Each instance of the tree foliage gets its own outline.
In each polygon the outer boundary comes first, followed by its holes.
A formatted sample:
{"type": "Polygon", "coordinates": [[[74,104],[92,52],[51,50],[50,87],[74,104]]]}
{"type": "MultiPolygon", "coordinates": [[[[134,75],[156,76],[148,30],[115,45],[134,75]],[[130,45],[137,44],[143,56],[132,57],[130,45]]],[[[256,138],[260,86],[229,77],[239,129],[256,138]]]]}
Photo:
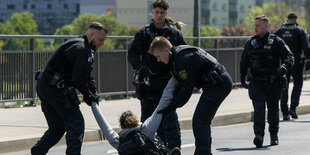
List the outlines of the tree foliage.
{"type": "MultiPolygon", "coordinates": [[[[38,26],[33,18],[33,14],[28,12],[24,12],[20,13],[14,13],[11,17],[5,24],[1,23],[0,28],[0,33],[2,34],[17,35],[37,35],[39,34],[38,30],[38,26]]],[[[11,38],[13,39],[5,39],[3,40],[4,44],[3,46],[3,50],[29,50],[30,48],[30,44],[29,39],[17,39],[11,38]]],[[[35,49],[39,50],[43,50],[44,48],[44,42],[39,39],[35,39],[35,49]]]]}
{"type": "MultiPolygon", "coordinates": [[[[67,25],[64,26],[56,30],[55,35],[65,34],[68,35],[83,35],[86,31],[90,23],[96,21],[100,22],[105,25],[109,32],[108,35],[118,36],[119,35],[124,36],[129,35],[133,35],[138,31],[138,27],[133,27],[121,24],[117,22],[115,16],[111,14],[106,14],[98,16],[94,14],[83,14],[74,20],[71,24],[67,25]]],[[[106,49],[116,49],[123,48],[124,44],[122,40],[115,40],[109,39],[105,41],[105,45],[101,48],[106,49]]],[[[59,46],[62,42],[63,41],[54,41],[52,44],[53,48],[59,46]]]]}
{"type": "MultiPolygon", "coordinates": [[[[226,27],[228,26],[222,28],[222,32],[221,35],[224,36],[249,36],[253,35],[253,31],[249,30],[244,24],[239,24],[235,26],[226,27]]],[[[225,40],[221,40],[219,44],[220,44],[220,47],[239,47],[243,46],[246,40],[247,39],[223,39],[225,40]]]]}
{"type": "MultiPolygon", "coordinates": [[[[254,30],[254,18],[259,15],[266,15],[270,20],[270,31],[273,32],[279,28],[285,21],[288,13],[294,11],[287,3],[283,2],[279,4],[277,4],[273,2],[269,3],[264,3],[261,8],[258,6],[250,8],[249,11],[248,15],[245,19],[245,24],[248,29],[253,30],[254,30]]],[[[302,13],[298,18],[298,24],[303,27],[307,27],[306,22],[307,21],[306,18],[308,17],[306,13],[302,13]]]]}
{"type": "MultiPolygon", "coordinates": [[[[216,27],[211,26],[207,25],[201,25],[200,28],[200,36],[203,37],[216,36],[220,36],[220,30],[216,27]]],[[[204,48],[214,48],[215,46],[215,41],[213,40],[201,40],[201,47],[204,48]]],[[[184,36],[188,36],[192,37],[193,35],[193,27],[189,29],[184,35],[184,36]]],[[[186,44],[193,45],[193,41],[191,40],[186,42],[188,43],[186,44]]]]}

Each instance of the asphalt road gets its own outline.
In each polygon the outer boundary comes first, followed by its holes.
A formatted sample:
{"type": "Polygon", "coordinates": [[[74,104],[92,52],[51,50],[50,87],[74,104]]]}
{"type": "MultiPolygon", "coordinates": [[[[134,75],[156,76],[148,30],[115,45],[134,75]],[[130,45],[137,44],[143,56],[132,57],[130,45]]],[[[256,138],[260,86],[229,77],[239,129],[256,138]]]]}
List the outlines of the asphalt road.
{"type": "MultiPolygon", "coordinates": [[[[284,122],[280,121],[279,143],[281,143],[277,146],[269,146],[270,138],[267,129],[265,130],[266,132],[264,140],[264,146],[260,149],[256,149],[252,141],[254,137],[253,131],[252,127],[253,123],[246,123],[242,124],[217,127],[212,128],[212,134],[213,138],[212,147],[213,154],[238,155],[262,155],[260,154],[269,155],[310,155],[310,115],[303,115],[298,119],[284,122]]],[[[99,142],[83,143],[82,154],[85,155],[113,155],[117,154],[116,150],[111,147],[106,141],[99,142]]],[[[194,151],[194,138],[191,130],[182,131],[182,154],[187,155],[192,155],[194,151]]],[[[47,155],[61,155],[65,154],[65,146],[53,147],[47,155]]],[[[8,155],[24,155],[29,154],[29,151],[24,151],[20,152],[6,153],[8,155]]],[[[268,123],[266,121],[266,128],[268,127],[268,123]]]]}

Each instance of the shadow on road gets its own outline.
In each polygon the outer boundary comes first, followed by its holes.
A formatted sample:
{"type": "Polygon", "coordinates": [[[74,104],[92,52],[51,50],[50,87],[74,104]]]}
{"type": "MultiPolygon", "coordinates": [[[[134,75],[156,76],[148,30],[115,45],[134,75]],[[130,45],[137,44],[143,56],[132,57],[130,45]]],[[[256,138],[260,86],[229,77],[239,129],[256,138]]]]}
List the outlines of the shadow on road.
{"type": "Polygon", "coordinates": [[[244,151],[259,150],[269,150],[269,147],[272,145],[267,145],[263,146],[263,148],[259,148],[259,149],[255,147],[245,148],[217,148],[216,150],[220,151],[221,152],[225,152],[240,151],[244,151]]]}

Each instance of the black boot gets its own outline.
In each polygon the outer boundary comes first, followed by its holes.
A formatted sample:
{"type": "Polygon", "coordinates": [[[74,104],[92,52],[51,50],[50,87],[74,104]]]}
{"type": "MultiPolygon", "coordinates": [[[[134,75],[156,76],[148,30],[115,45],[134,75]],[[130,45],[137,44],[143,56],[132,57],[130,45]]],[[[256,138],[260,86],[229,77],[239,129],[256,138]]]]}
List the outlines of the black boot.
{"type": "Polygon", "coordinates": [[[288,113],[283,113],[283,121],[289,121],[290,119],[290,117],[288,113]]]}
{"type": "Polygon", "coordinates": [[[291,107],[289,113],[293,119],[298,119],[298,116],[296,112],[296,107],[291,107]]]}
{"type": "Polygon", "coordinates": [[[262,148],[263,144],[263,137],[258,135],[257,136],[256,135],[253,141],[253,142],[256,146],[256,148],[262,148]]]}
{"type": "Polygon", "coordinates": [[[280,144],[279,143],[278,137],[276,134],[275,136],[271,136],[271,140],[270,145],[272,146],[280,144]]]}

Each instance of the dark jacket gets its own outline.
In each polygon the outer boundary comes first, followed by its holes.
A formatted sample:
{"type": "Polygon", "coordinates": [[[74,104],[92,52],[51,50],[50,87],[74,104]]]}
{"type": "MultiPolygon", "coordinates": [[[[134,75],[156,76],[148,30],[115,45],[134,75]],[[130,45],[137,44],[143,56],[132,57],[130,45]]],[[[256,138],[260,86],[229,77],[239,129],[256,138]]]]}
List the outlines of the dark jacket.
{"type": "Polygon", "coordinates": [[[166,20],[163,28],[159,29],[155,27],[153,20],[152,19],[151,23],[143,27],[136,33],[134,38],[129,48],[128,53],[128,60],[135,70],[139,70],[142,67],[147,66],[155,76],[150,78],[151,85],[152,84],[163,81],[162,80],[163,78],[166,82],[168,81],[170,77],[169,66],[160,62],[157,62],[156,58],[152,55],[148,53],[149,47],[151,43],[156,36],[163,36],[167,38],[171,43],[173,45],[182,45],[186,44],[184,39],[180,31],[170,25],[168,21],[166,20]]]}
{"type": "Polygon", "coordinates": [[[86,36],[84,35],[83,37],[69,40],[62,44],[51,57],[48,61],[44,71],[52,75],[55,73],[60,73],[60,77],[64,80],[65,85],[74,87],[82,93],[84,98],[85,102],[90,103],[93,101],[98,101],[99,98],[98,93],[92,73],[93,68],[92,65],[94,58],[93,59],[94,52],[91,50],[86,36]]]}
{"type": "Polygon", "coordinates": [[[244,51],[243,51],[240,63],[240,73],[241,79],[245,77],[248,73],[249,68],[252,76],[259,76],[272,75],[277,74],[277,70],[283,63],[287,69],[291,68],[294,62],[294,58],[292,53],[289,48],[282,39],[268,32],[265,36],[261,38],[257,36],[253,37],[245,43],[244,51]]]}
{"type": "Polygon", "coordinates": [[[310,48],[308,36],[305,30],[297,24],[284,24],[275,32],[275,36],[276,35],[283,39],[285,42],[289,47],[291,51],[294,55],[295,60],[300,60],[302,52],[303,50],[304,52],[304,54],[309,60],[310,56],[310,48]]]}
{"type": "Polygon", "coordinates": [[[204,86],[205,82],[203,77],[211,71],[215,69],[215,66],[219,64],[216,59],[209,54],[205,51],[200,48],[192,46],[185,45],[181,45],[172,48],[171,51],[172,54],[170,55],[169,64],[171,71],[175,78],[177,79],[181,86],[171,104],[173,108],[182,107],[188,101],[192,94],[194,87],[201,88],[204,86]]]}

